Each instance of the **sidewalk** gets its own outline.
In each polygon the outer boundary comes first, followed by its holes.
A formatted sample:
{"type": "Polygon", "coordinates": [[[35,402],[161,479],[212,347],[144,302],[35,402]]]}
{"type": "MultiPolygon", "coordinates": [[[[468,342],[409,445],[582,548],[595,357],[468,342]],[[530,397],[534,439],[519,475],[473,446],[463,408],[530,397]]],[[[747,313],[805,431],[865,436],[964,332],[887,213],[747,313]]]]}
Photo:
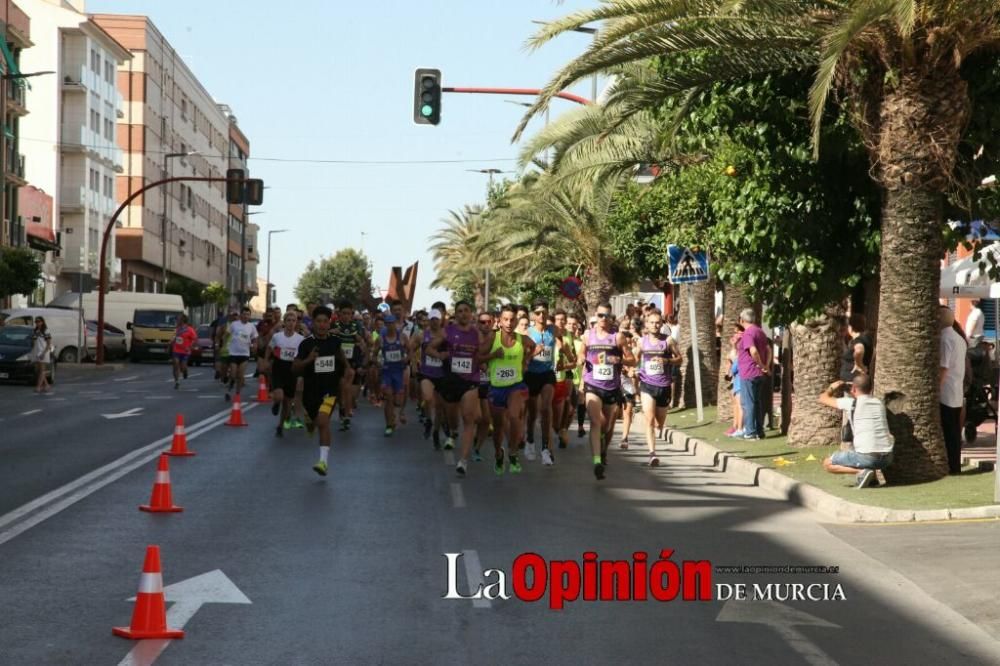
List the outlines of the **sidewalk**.
{"type": "MultiPolygon", "coordinates": [[[[852,522],[902,522],[980,518],[1000,518],[1000,505],[994,503],[994,474],[975,467],[967,468],[962,475],[945,477],[933,482],[909,485],[895,485],[890,482],[886,486],[862,489],[854,489],[852,477],[828,474],[822,467],[822,460],[837,450],[839,446],[800,448],[788,447],[786,438],[775,431],[769,431],[766,440],[750,442],[726,438],[726,425],[715,423],[715,407],[705,409],[705,422],[695,423],[695,409],[673,412],[667,418],[670,443],[686,448],[699,461],[722,471],[730,471],[747,482],[767,489],[790,501],[809,508],[837,521],[852,522]]],[[[977,444],[988,445],[989,437],[985,432],[977,444]]],[[[986,445],[969,451],[980,452],[986,456],[986,445]]]]}

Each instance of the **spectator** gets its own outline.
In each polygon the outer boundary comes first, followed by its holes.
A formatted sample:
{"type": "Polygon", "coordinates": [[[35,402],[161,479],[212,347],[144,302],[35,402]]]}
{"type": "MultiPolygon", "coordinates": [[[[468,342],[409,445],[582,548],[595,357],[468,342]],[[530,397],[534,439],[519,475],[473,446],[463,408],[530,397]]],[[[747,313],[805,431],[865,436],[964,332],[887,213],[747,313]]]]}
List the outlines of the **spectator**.
{"type": "Polygon", "coordinates": [[[744,432],[744,440],[759,440],[765,438],[763,419],[763,397],[761,393],[765,378],[770,374],[770,344],[762,329],[755,324],[756,315],[750,307],[740,313],[740,323],[745,327],[739,345],[738,368],[741,384],[741,396],[744,432]]]}
{"type": "Polygon", "coordinates": [[[843,352],[839,379],[848,384],[855,376],[860,373],[871,375],[871,363],[874,346],[870,334],[866,332],[866,317],[861,313],[852,313],[848,320],[847,330],[850,340],[843,352]]]}
{"type": "Polygon", "coordinates": [[[888,467],[892,463],[893,438],[888,427],[884,404],[872,395],[873,383],[869,375],[862,373],[857,375],[849,382],[838,380],[819,396],[819,402],[827,406],[839,409],[847,414],[853,435],[851,448],[837,452],[823,461],[824,468],[832,474],[856,474],[856,488],[862,488],[871,484],[875,476],[874,471],[888,467]],[[841,388],[848,386],[852,395],[839,398],[833,397],[841,388]]]}
{"type": "Polygon", "coordinates": [[[964,329],[969,338],[974,341],[973,344],[977,344],[984,334],[984,314],[981,308],[982,303],[979,299],[972,301],[972,308],[966,320],[964,329]]]}
{"type": "Polygon", "coordinates": [[[941,334],[940,341],[940,417],[947,454],[949,474],[959,474],[961,470],[961,456],[962,434],[961,414],[964,403],[964,385],[967,356],[967,345],[962,336],[953,329],[954,315],[948,306],[941,305],[939,310],[941,334]]]}
{"type": "Polygon", "coordinates": [[[52,391],[47,376],[47,371],[52,355],[52,338],[47,329],[47,325],[43,317],[37,316],[34,321],[35,325],[32,334],[32,349],[31,356],[36,372],[36,378],[35,393],[46,393],[52,391]]]}
{"type": "Polygon", "coordinates": [[[744,329],[739,323],[734,326],[734,332],[730,339],[730,350],[727,357],[729,364],[729,372],[725,379],[731,382],[732,408],[733,418],[732,427],[726,432],[727,436],[738,438],[744,437],[743,421],[741,401],[741,385],[738,366],[739,345],[744,329]]]}

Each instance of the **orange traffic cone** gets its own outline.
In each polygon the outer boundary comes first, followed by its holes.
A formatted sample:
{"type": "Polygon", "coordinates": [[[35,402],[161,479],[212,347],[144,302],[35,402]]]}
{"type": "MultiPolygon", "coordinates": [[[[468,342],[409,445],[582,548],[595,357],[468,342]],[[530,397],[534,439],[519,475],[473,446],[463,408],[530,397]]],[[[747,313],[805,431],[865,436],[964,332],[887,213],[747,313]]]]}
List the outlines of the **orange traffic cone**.
{"type": "Polygon", "coordinates": [[[169,629],[166,625],[166,613],[159,550],[157,545],[149,545],[147,548],[130,627],[112,627],[113,634],[119,636],[135,640],[142,639],[163,639],[184,638],[184,631],[177,629],[169,629]]]}
{"type": "Polygon", "coordinates": [[[258,402],[269,402],[270,398],[267,379],[263,373],[259,377],[258,390],[256,400],[258,402]]]}
{"type": "Polygon", "coordinates": [[[239,393],[233,397],[232,408],[230,418],[225,424],[227,426],[247,426],[248,424],[243,420],[241,404],[239,393]]]}
{"type": "Polygon", "coordinates": [[[179,512],[183,511],[182,507],[177,506],[173,504],[168,464],[168,458],[165,453],[160,455],[156,476],[149,505],[141,505],[139,510],[150,512],[179,512]]]}
{"type": "Polygon", "coordinates": [[[183,415],[179,414],[176,417],[176,421],[171,449],[165,452],[169,456],[193,456],[197,454],[187,449],[187,438],[184,426],[184,420],[183,415]]]}

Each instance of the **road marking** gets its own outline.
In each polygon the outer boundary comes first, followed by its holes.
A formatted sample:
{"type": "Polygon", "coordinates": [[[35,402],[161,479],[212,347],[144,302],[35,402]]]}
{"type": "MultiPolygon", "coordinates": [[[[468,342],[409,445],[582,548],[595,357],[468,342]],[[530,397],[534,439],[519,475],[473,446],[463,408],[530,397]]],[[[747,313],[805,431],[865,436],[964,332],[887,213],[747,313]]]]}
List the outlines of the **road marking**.
{"type": "Polygon", "coordinates": [[[112,381],[116,382],[122,382],[131,381],[139,378],[138,374],[132,376],[120,378],[117,378],[112,381]]]}
{"type": "MultiPolygon", "coordinates": [[[[116,460],[36,499],[0,517],[0,545],[8,541],[138,468],[159,457],[164,446],[173,441],[172,433],[140,449],[136,449],[116,460]],[[7,527],[27,516],[29,517],[15,525],[7,527]]],[[[231,412],[227,409],[188,427],[188,439],[191,440],[224,424],[231,412]]],[[[258,404],[252,403],[243,408],[244,412],[254,409],[258,404]]]]}
{"type": "Polygon", "coordinates": [[[27,411],[21,413],[21,416],[27,416],[38,413],[44,411],[41,409],[36,409],[27,411]]]}
{"type": "Polygon", "coordinates": [[[823,619],[780,603],[771,601],[753,602],[731,600],[726,602],[716,619],[720,622],[753,623],[770,625],[790,648],[796,652],[811,666],[837,666],[837,662],[794,627],[798,625],[838,629],[842,627],[823,619]]]}
{"type": "MultiPolygon", "coordinates": [[[[248,604],[252,603],[220,569],[213,571],[164,587],[163,590],[165,601],[172,604],[166,615],[167,626],[171,628],[182,629],[205,603],[248,604]]],[[[150,666],[170,643],[170,639],[140,640],[135,646],[118,666],[150,666]]],[[[135,601],[134,597],[128,601],[135,601]]]]}
{"type": "Polygon", "coordinates": [[[53,397],[49,398],[49,401],[66,401],[66,398],[62,397],[53,397]]]}
{"type": "Polygon", "coordinates": [[[451,483],[451,493],[454,508],[464,508],[466,505],[464,494],[461,484],[457,483],[451,483]]]}
{"type": "Polygon", "coordinates": [[[114,395],[105,395],[101,396],[96,396],[89,398],[94,401],[105,400],[119,400],[118,396],[114,395]]]}
{"type": "Polygon", "coordinates": [[[172,396],[157,396],[147,395],[144,399],[151,400],[166,400],[171,399],[174,397],[172,396]]]}
{"type": "Polygon", "coordinates": [[[453,466],[455,465],[455,461],[453,451],[448,450],[443,453],[444,461],[446,465],[453,466]]]}
{"type": "Polygon", "coordinates": [[[140,415],[144,408],[140,407],[136,407],[126,411],[115,414],[102,414],[103,417],[107,419],[112,420],[131,417],[140,415]]]}
{"type": "MultiPolygon", "coordinates": [[[[483,571],[478,554],[476,550],[463,550],[463,559],[469,588],[469,595],[473,594],[484,584],[483,571]]],[[[476,608],[492,608],[491,601],[487,598],[473,599],[473,606],[476,608]]]]}

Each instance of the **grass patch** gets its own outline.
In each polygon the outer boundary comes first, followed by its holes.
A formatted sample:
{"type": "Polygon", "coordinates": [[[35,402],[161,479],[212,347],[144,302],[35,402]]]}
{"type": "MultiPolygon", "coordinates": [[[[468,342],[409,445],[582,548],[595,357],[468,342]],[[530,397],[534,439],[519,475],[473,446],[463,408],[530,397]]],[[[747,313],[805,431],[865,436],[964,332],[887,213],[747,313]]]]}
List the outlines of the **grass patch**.
{"type": "Polygon", "coordinates": [[[759,441],[745,441],[728,438],[725,434],[730,425],[716,423],[716,407],[705,407],[705,422],[697,424],[695,408],[668,413],[667,423],[669,427],[680,430],[717,448],[776,471],[793,479],[813,485],[831,494],[859,504],[892,509],[924,510],[980,506],[994,504],[994,473],[967,471],[959,476],[948,476],[935,481],[909,485],[893,485],[891,467],[887,472],[890,485],[856,490],[853,486],[854,476],[829,474],[822,468],[822,460],[838,450],[840,446],[797,448],[788,446],[786,437],[776,430],[768,431],[766,439],[759,441]],[[779,458],[792,464],[781,464],[779,458]],[[811,454],[816,460],[806,460],[811,454]]]}

